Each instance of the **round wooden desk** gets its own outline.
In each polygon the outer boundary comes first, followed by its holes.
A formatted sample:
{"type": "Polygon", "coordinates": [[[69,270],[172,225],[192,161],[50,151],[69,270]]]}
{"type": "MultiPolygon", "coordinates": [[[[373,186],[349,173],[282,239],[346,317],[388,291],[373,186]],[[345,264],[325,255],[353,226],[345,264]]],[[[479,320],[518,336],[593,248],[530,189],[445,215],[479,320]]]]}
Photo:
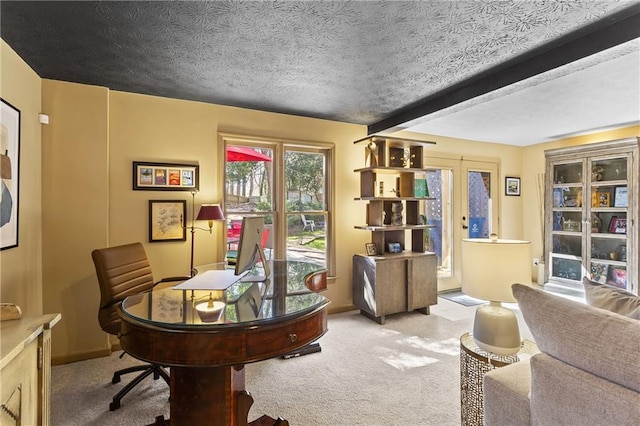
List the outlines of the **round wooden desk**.
{"type": "MultiPolygon", "coordinates": [[[[327,313],[328,299],[312,290],[319,277],[326,279],[326,271],[320,266],[305,262],[274,260],[270,279],[262,283],[238,282],[223,291],[203,291],[177,290],[170,288],[159,289],[126,298],[121,307],[122,328],[120,342],[125,351],[144,361],[170,366],[170,417],[168,425],[209,425],[222,426],[278,424],[281,420],[274,420],[265,416],[249,424],[247,417],[253,400],[245,388],[244,364],[280,356],[302,347],[316,340],[327,331],[327,313]],[[210,298],[225,302],[226,306],[219,320],[215,322],[202,322],[194,307],[210,298]]],[[[155,424],[168,424],[164,419],[159,418],[155,424]]]]}

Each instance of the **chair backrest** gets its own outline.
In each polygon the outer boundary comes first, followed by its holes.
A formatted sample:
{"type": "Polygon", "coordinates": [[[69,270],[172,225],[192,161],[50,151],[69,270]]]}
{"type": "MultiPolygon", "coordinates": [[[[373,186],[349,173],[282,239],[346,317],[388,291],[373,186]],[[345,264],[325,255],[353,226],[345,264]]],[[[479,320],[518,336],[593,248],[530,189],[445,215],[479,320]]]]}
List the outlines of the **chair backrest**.
{"type": "Polygon", "coordinates": [[[100,326],[105,332],[116,335],[120,330],[120,319],[117,312],[121,302],[127,297],[150,289],[155,285],[150,265],[144,248],[140,242],[125,245],[93,250],[92,255],[101,292],[101,297],[98,315],[100,326]]]}
{"type": "Polygon", "coordinates": [[[273,240],[272,225],[265,225],[263,231],[261,239],[261,245],[263,249],[267,248],[272,250],[273,246],[273,240]]]}

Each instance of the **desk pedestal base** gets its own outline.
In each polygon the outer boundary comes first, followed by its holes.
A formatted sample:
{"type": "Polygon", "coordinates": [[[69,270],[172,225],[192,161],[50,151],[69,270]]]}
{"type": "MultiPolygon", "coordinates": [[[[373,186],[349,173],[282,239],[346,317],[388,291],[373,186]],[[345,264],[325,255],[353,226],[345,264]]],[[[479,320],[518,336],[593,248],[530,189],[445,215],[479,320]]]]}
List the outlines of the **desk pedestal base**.
{"type": "Polygon", "coordinates": [[[194,425],[227,426],[288,426],[288,421],[281,419],[273,419],[265,415],[252,422],[247,422],[249,411],[254,401],[250,394],[245,389],[245,374],[244,365],[229,367],[171,367],[170,376],[171,384],[170,407],[170,419],[164,419],[164,415],[157,418],[153,426],[194,425]]]}

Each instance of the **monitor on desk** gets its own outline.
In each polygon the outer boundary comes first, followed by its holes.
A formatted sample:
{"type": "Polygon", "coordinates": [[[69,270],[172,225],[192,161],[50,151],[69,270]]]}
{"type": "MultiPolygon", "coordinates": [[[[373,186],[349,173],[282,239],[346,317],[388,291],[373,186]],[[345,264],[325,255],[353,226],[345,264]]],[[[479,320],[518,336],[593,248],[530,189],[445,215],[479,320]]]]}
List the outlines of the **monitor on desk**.
{"type": "Polygon", "coordinates": [[[235,267],[235,274],[238,275],[251,271],[255,268],[259,260],[261,261],[264,269],[264,275],[257,275],[250,273],[243,277],[241,281],[264,281],[270,276],[270,269],[262,247],[262,235],[264,231],[264,216],[256,216],[254,217],[243,217],[235,267]]]}

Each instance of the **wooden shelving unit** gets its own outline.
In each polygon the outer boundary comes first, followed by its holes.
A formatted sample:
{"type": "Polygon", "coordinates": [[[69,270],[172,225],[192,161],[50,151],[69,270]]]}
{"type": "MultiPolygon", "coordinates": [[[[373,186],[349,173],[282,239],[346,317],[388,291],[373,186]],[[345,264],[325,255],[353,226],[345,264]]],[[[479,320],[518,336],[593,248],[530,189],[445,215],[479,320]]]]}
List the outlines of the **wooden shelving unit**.
{"type": "Polygon", "coordinates": [[[435,199],[428,196],[426,177],[427,170],[423,164],[424,149],[434,143],[409,139],[393,138],[380,135],[372,135],[354,142],[365,147],[365,167],[354,170],[360,177],[360,196],[354,199],[367,202],[366,224],[354,225],[357,229],[371,232],[371,243],[376,245],[377,256],[355,254],[353,268],[354,304],[359,307],[362,313],[380,323],[384,322],[385,315],[413,310],[429,314],[429,306],[437,303],[437,271],[435,253],[426,252],[425,238],[431,225],[427,225],[424,203],[435,199]],[[391,252],[390,245],[400,246],[400,252],[391,252]]]}

